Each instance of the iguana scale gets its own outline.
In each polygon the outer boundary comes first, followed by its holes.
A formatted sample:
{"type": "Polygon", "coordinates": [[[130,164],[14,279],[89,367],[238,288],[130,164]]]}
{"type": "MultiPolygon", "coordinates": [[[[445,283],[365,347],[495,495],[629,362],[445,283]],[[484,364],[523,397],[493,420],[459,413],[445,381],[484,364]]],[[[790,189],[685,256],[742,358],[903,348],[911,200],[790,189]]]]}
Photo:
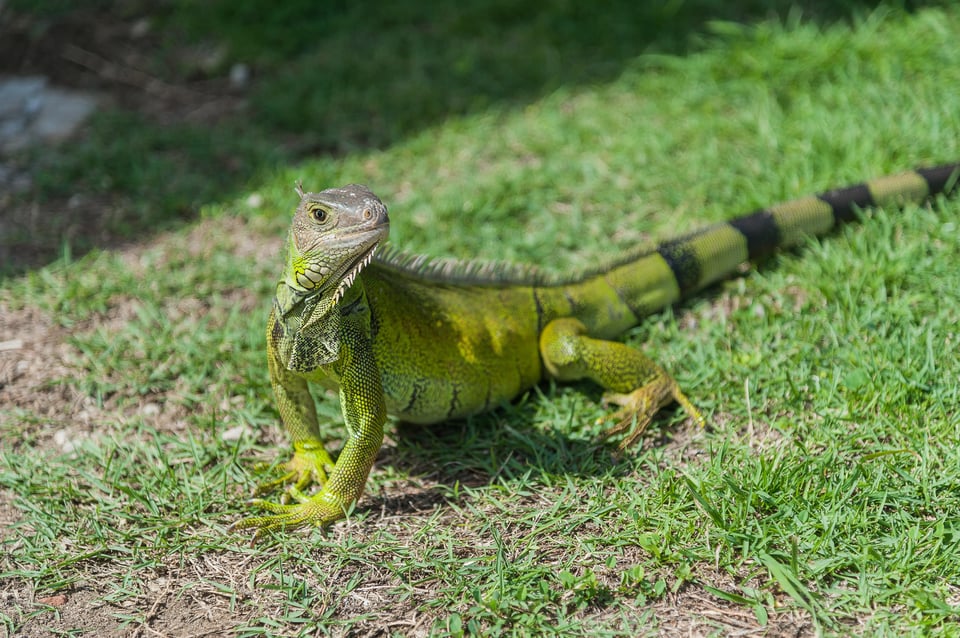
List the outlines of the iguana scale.
{"type": "Polygon", "coordinates": [[[608,434],[623,435],[622,448],[633,443],[660,408],[676,400],[698,424],[704,420],[670,375],[639,351],[611,339],[649,315],[735,272],[740,265],[856,218],[858,208],[919,202],[936,194],[955,191],[960,163],[889,176],[766,208],[661,244],[654,250],[633,252],[604,268],[567,277],[548,276],[533,268],[425,258],[393,250],[373,254],[387,237],[389,225],[386,206],[368,188],[356,184],[315,193],[296,190],[300,197],[289,235],[285,268],[267,325],[267,360],[277,406],[295,450],[283,476],[262,486],[260,492],[289,483],[287,494],[296,502],[285,504],[254,500],[270,514],[239,520],[232,528],[266,530],[312,524],[325,526],[343,517],[359,499],[381,444],[387,413],[410,422],[433,423],[467,416],[504,404],[548,376],[563,381],[588,378],[602,386],[621,407],[608,434]],[[348,436],[336,462],[324,449],[308,381],[338,389],[348,436]],[[312,497],[302,491],[313,482],[321,487],[312,497]]]}

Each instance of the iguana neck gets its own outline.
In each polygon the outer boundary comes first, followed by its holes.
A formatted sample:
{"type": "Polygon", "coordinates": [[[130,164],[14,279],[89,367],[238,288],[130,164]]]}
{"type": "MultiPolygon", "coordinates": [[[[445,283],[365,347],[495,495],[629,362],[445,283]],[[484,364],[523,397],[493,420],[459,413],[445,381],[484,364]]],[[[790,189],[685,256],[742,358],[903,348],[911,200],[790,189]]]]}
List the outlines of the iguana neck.
{"type": "Polygon", "coordinates": [[[358,302],[362,302],[365,294],[362,283],[357,282],[345,288],[325,294],[300,295],[282,281],[278,283],[275,305],[276,322],[279,332],[275,337],[279,358],[287,369],[302,372],[310,372],[322,365],[332,363],[339,358],[345,314],[353,313],[358,302]]]}

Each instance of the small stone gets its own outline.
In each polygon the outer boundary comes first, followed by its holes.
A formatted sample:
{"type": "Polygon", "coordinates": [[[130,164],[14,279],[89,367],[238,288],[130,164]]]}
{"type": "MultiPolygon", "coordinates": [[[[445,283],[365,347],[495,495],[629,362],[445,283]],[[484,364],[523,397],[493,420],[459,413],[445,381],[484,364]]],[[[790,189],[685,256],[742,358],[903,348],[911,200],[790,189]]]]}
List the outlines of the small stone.
{"type": "Polygon", "coordinates": [[[22,339],[15,339],[4,341],[0,341],[0,351],[18,350],[23,348],[24,343],[22,339]]]}
{"type": "Polygon", "coordinates": [[[242,425],[240,425],[230,428],[222,432],[221,439],[226,442],[234,442],[240,440],[246,431],[246,427],[242,425]]]}
{"type": "Polygon", "coordinates": [[[262,206],[263,202],[263,197],[258,193],[251,193],[247,198],[246,202],[248,207],[253,208],[258,208],[262,206]]]}
{"type": "Polygon", "coordinates": [[[152,402],[145,404],[141,410],[143,416],[151,417],[156,416],[160,414],[162,410],[161,406],[158,403],[152,402]]]}
{"type": "Polygon", "coordinates": [[[229,72],[229,81],[232,88],[237,89],[241,89],[246,88],[250,78],[250,70],[248,65],[241,63],[236,63],[231,68],[229,72]]]}
{"type": "Polygon", "coordinates": [[[0,77],[0,151],[13,152],[37,143],[53,143],[65,139],[75,132],[96,109],[97,99],[93,94],[49,86],[47,78],[42,76],[0,77]]]}
{"type": "Polygon", "coordinates": [[[159,577],[151,581],[152,580],[148,580],[144,583],[146,587],[150,592],[155,593],[160,593],[167,587],[169,583],[169,579],[163,577],[159,577]]]}
{"type": "Polygon", "coordinates": [[[60,607],[64,605],[68,600],[66,595],[59,594],[61,595],[56,595],[38,598],[37,601],[38,603],[54,607],[60,607]]]}
{"type": "Polygon", "coordinates": [[[69,431],[61,429],[55,432],[53,436],[54,444],[64,453],[69,454],[75,451],[76,447],[76,443],[69,431]]]}
{"type": "Polygon", "coordinates": [[[133,23],[130,28],[130,36],[134,39],[139,39],[147,35],[151,29],[151,24],[148,18],[142,18],[133,23]]]}

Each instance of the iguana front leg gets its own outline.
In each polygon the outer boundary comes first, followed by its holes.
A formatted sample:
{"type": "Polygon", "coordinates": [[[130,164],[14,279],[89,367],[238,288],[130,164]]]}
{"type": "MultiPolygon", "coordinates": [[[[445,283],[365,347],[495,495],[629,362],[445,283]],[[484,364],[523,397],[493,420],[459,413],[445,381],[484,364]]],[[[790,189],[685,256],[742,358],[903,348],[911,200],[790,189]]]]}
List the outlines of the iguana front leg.
{"type": "Polygon", "coordinates": [[[624,344],[588,337],[586,325],[573,317],[553,320],[542,331],[540,337],[540,353],[548,371],[555,379],[568,381],[589,378],[608,390],[607,398],[623,407],[611,416],[618,422],[606,432],[607,436],[627,433],[619,445],[622,450],[635,442],[658,411],[673,400],[679,403],[692,418],[702,425],[705,420],[683,393],[674,379],[644,354],[624,344]]]}
{"type": "Polygon", "coordinates": [[[283,332],[277,329],[276,314],[272,311],[267,326],[267,354],[269,375],[282,421],[294,447],[294,454],[290,460],[281,465],[282,475],[278,478],[261,484],[255,492],[259,496],[289,483],[292,488],[281,498],[285,501],[291,497],[295,498],[312,483],[325,485],[327,474],[334,468],[334,462],[326,451],[320,437],[315,406],[306,381],[302,376],[286,369],[278,358],[278,342],[283,332]]]}
{"type": "Polygon", "coordinates": [[[325,526],[344,517],[363,492],[367,477],[382,443],[386,409],[380,373],[366,334],[356,324],[344,327],[340,349],[341,359],[332,365],[332,370],[339,379],[341,406],[348,432],[348,438],[336,462],[330,461],[319,439],[315,409],[305,379],[283,368],[272,354],[270,360],[270,372],[282,418],[295,446],[294,458],[287,466],[297,468],[301,463],[308,466],[310,472],[323,472],[325,466],[333,466],[328,479],[319,492],[311,497],[303,496],[297,484],[288,492],[297,502],[289,505],[254,499],[252,503],[269,511],[271,515],[246,518],[233,524],[231,530],[257,528],[255,539],[265,531],[283,528],[293,528],[309,524],[325,526]]]}

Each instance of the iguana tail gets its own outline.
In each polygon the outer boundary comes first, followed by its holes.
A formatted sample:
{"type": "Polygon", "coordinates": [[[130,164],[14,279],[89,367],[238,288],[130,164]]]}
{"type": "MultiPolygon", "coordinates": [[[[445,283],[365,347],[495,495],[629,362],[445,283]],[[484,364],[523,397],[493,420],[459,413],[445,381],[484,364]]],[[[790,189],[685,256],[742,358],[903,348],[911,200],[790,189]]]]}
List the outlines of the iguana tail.
{"type": "Polygon", "coordinates": [[[578,280],[538,289],[537,296],[542,318],[574,316],[583,321],[593,335],[612,336],[635,324],[640,319],[734,273],[741,264],[763,258],[776,250],[797,244],[803,237],[822,235],[841,223],[856,220],[858,209],[874,206],[898,206],[921,202],[932,196],[960,190],[960,162],[878,178],[858,184],[779,204],[699,230],[687,236],[665,242],[652,251],[633,256],[607,269],[590,274],[578,280]]]}
{"type": "Polygon", "coordinates": [[[673,271],[682,295],[699,289],[728,275],[742,262],[760,259],[777,249],[793,246],[805,236],[818,236],[826,233],[839,224],[856,220],[856,211],[867,207],[898,206],[921,202],[930,197],[956,188],[960,164],[952,164],[933,168],[921,169],[883,177],[772,206],[660,246],[657,251],[673,271]]]}

